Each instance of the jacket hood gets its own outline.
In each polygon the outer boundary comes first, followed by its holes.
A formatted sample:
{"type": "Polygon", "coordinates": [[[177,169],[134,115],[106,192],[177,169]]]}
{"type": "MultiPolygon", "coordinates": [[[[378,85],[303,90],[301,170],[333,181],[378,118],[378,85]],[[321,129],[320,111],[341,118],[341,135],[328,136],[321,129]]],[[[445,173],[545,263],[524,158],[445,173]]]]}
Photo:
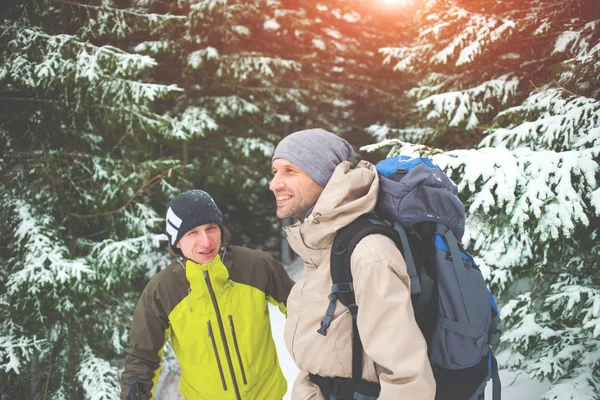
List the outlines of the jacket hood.
{"type": "Polygon", "coordinates": [[[336,233],[339,229],[349,224],[361,215],[374,209],[379,188],[379,178],[374,165],[366,161],[361,161],[354,169],[350,169],[350,162],[344,161],[337,166],[331,178],[318,199],[311,213],[304,221],[284,228],[286,234],[291,247],[305,262],[313,265],[318,264],[328,253],[336,233]]]}

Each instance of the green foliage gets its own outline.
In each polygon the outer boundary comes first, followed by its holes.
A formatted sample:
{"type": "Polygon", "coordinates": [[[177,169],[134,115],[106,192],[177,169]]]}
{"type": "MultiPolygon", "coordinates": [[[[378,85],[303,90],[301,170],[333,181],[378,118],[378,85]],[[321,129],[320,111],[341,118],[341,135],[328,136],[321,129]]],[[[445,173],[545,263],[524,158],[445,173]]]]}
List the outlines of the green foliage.
{"type": "Polygon", "coordinates": [[[167,99],[182,90],[176,86],[144,82],[144,77],[157,63],[148,56],[133,54],[111,44],[92,44],[80,35],[63,33],[67,28],[56,16],[56,9],[40,2],[37,12],[26,17],[16,8],[4,22],[0,39],[0,101],[5,110],[0,118],[0,137],[4,150],[0,163],[3,184],[0,190],[3,247],[0,253],[3,269],[0,275],[0,365],[2,369],[1,392],[12,398],[45,394],[57,398],[116,398],[118,394],[118,364],[128,339],[129,320],[138,295],[139,283],[166,264],[166,253],[160,248],[164,206],[175,191],[169,182],[186,168],[177,160],[158,156],[155,147],[160,139],[198,135],[185,126],[190,122],[157,112],[153,105],[157,99],[167,99]]]}
{"type": "Polygon", "coordinates": [[[456,181],[468,211],[467,228],[463,242],[471,248],[503,305],[501,313],[504,328],[503,345],[512,355],[504,365],[552,383],[544,399],[596,399],[600,388],[600,345],[598,338],[600,319],[600,282],[596,272],[600,264],[599,227],[600,219],[600,80],[600,38],[597,27],[600,10],[597,2],[582,0],[559,2],[486,2],[481,9],[466,1],[424,1],[419,35],[412,46],[381,49],[389,61],[396,60],[395,68],[419,76],[420,84],[409,91],[422,118],[410,131],[382,126],[373,129],[424,143],[472,147],[472,132],[481,139],[475,149],[444,151],[391,139],[366,148],[370,150],[390,146],[389,154],[427,154],[456,181]]]}
{"type": "Polygon", "coordinates": [[[209,189],[227,216],[240,215],[238,209],[253,210],[243,218],[230,222],[234,240],[241,237],[244,244],[278,251],[271,237],[278,237],[274,206],[267,188],[271,157],[275,145],[281,137],[296,130],[320,126],[346,136],[358,146],[369,142],[363,128],[377,120],[378,116],[395,112],[404,83],[394,79],[393,72],[386,69],[375,56],[377,48],[402,34],[401,27],[391,23],[381,26],[382,15],[361,2],[349,3],[335,0],[318,3],[256,0],[252,1],[185,1],[161,3],[125,2],[130,8],[109,14],[106,8],[83,6],[86,18],[79,21],[81,31],[92,41],[123,43],[125,32],[129,48],[139,53],[151,56],[159,63],[153,71],[154,82],[173,83],[185,90],[168,101],[160,102],[161,109],[180,120],[195,137],[180,136],[166,141],[161,149],[164,155],[181,158],[188,167],[189,187],[209,189]],[[133,23],[133,17],[146,14],[153,25],[144,35],[139,35],[139,22],[133,23]],[[117,32],[113,29],[96,29],[100,25],[124,27],[117,32]],[[162,22],[159,13],[167,18],[162,22]]]}
{"type": "Polygon", "coordinates": [[[327,1],[319,3],[260,0],[246,1],[115,1],[32,0],[12,2],[4,13],[0,36],[0,102],[5,109],[0,118],[0,142],[5,150],[0,160],[2,220],[0,260],[6,267],[0,273],[0,341],[1,391],[10,397],[46,395],[59,399],[114,398],[118,392],[116,379],[128,337],[128,327],[135,302],[147,279],[167,264],[162,231],[165,206],[173,195],[189,188],[208,189],[223,210],[235,243],[274,250],[279,239],[273,199],[268,189],[271,156],[278,139],[292,131],[320,126],[344,135],[359,146],[369,139],[362,129],[395,109],[404,86],[376,57],[376,49],[401,35],[401,28],[366,2],[327,1]]]}
{"type": "Polygon", "coordinates": [[[484,133],[502,111],[522,102],[532,90],[551,83],[558,88],[568,87],[572,94],[598,99],[598,37],[597,20],[592,19],[598,14],[597,1],[577,0],[555,3],[533,0],[525,2],[513,1],[474,3],[468,1],[440,0],[421,1],[421,7],[415,17],[418,31],[412,44],[399,47],[387,47],[380,49],[387,63],[392,63],[394,70],[413,76],[419,83],[407,93],[416,100],[409,114],[416,113],[419,117],[414,124],[405,126],[381,123],[371,129],[405,140],[415,141],[445,148],[473,147],[483,139],[484,133]]]}

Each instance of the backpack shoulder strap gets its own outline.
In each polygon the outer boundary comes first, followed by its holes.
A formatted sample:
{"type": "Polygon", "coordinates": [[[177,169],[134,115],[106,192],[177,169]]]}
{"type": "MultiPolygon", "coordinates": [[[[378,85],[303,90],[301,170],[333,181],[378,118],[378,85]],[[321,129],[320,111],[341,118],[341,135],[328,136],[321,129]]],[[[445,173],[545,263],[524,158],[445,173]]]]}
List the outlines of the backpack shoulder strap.
{"type": "Polygon", "coordinates": [[[332,286],[331,293],[328,297],[330,302],[318,333],[325,336],[328,328],[333,318],[337,299],[346,306],[350,308],[351,313],[356,313],[357,309],[354,292],[353,281],[351,270],[351,256],[357,244],[365,237],[370,234],[381,233],[397,241],[397,235],[391,227],[367,214],[364,214],[351,223],[337,232],[332,245],[330,260],[330,270],[332,281],[332,286]]]}
{"type": "MultiPolygon", "coordinates": [[[[353,281],[351,270],[351,257],[354,250],[360,241],[367,236],[373,234],[381,234],[386,236],[393,240],[400,249],[402,245],[400,238],[397,232],[388,224],[376,218],[370,214],[364,214],[350,224],[338,231],[332,245],[330,266],[332,281],[333,285],[347,283],[351,284],[353,281]]],[[[343,294],[337,298],[345,305],[348,306],[354,302],[353,285],[351,291],[351,296],[346,296],[343,294]]]]}
{"type": "Polygon", "coordinates": [[[358,331],[357,320],[358,306],[356,305],[351,268],[351,256],[358,243],[365,237],[371,234],[382,234],[393,239],[397,246],[401,246],[401,242],[398,234],[392,227],[368,214],[364,214],[348,225],[337,232],[332,245],[330,264],[330,270],[332,281],[332,291],[328,298],[330,302],[318,332],[324,336],[333,318],[337,300],[348,307],[353,319],[352,348],[352,379],[355,383],[362,380],[362,356],[363,348],[358,331]]]}

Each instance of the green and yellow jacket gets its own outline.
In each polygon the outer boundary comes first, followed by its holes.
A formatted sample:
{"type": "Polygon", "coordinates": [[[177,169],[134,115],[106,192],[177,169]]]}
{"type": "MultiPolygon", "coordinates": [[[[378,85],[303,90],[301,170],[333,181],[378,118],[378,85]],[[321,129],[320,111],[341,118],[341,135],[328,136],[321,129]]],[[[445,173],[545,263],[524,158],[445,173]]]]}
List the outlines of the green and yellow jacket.
{"type": "Polygon", "coordinates": [[[174,259],[169,266],[152,278],[144,290],[135,309],[131,332],[132,347],[126,352],[126,366],[121,378],[121,400],[130,392],[126,382],[130,376],[139,376],[138,386],[141,400],[153,398],[160,371],[164,345],[170,340],[181,368],[179,389],[185,400],[201,400],[282,399],[288,387],[280,367],[271,331],[268,302],[278,305],[281,311],[286,314],[286,302],[293,283],[279,262],[261,251],[231,245],[222,259],[220,254],[211,263],[199,264],[184,258],[174,259]]]}

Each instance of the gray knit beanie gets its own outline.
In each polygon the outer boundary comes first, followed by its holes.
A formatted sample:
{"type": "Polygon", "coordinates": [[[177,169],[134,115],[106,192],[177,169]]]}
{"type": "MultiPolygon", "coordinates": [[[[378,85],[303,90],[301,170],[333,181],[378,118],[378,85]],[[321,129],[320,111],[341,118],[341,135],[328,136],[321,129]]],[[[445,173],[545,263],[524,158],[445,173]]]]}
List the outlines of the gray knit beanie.
{"type": "Polygon", "coordinates": [[[350,144],[344,139],[335,134],[322,129],[318,128],[299,131],[291,134],[282,139],[276,148],[273,156],[272,161],[278,158],[284,159],[292,163],[301,169],[316,182],[322,187],[326,186],[333,173],[334,169],[344,160],[352,161],[354,153],[350,144]]]}
{"type": "Polygon", "coordinates": [[[173,251],[183,256],[180,250],[176,246],[185,233],[198,226],[214,223],[219,226],[223,236],[223,217],[212,197],[207,193],[201,190],[191,190],[178,195],[170,202],[166,218],[166,232],[173,251]]]}

